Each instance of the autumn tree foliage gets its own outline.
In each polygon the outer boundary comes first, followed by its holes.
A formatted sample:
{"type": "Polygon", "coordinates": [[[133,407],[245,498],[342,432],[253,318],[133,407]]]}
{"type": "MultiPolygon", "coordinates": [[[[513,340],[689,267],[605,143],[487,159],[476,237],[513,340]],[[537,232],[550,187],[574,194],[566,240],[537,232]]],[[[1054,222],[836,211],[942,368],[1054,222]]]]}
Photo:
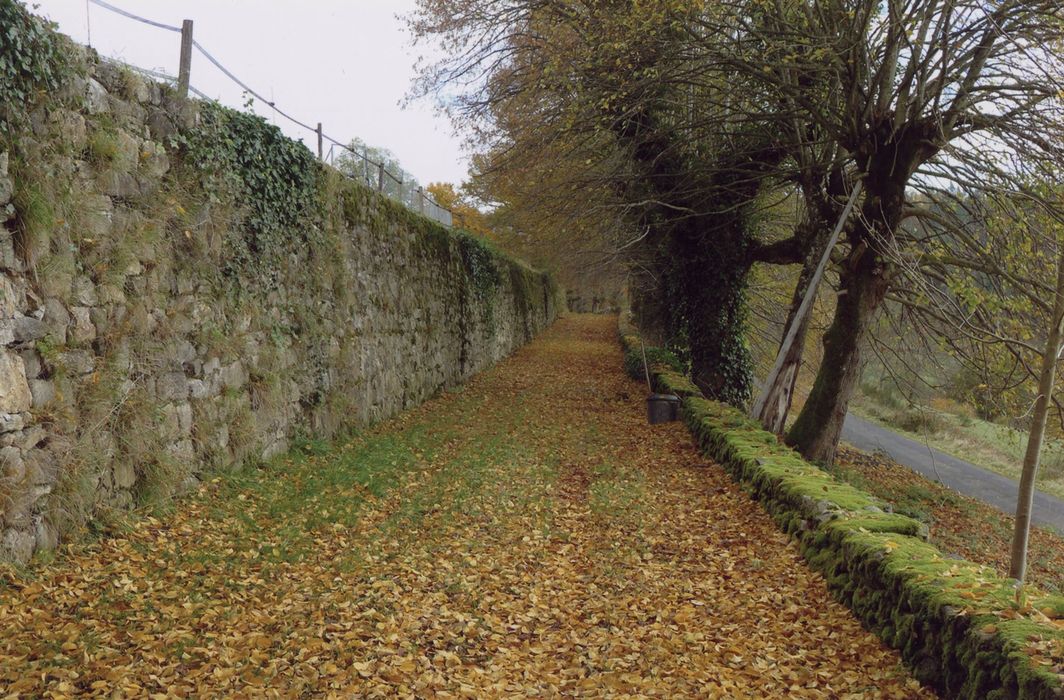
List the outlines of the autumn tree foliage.
{"type": "Polygon", "coordinates": [[[778,124],[732,118],[726,94],[732,88],[716,78],[707,82],[692,68],[704,59],[687,34],[692,22],[675,3],[655,2],[634,6],[603,4],[584,7],[561,3],[425,2],[412,23],[418,35],[438,38],[453,57],[426,69],[420,89],[426,93],[458,87],[459,95],[449,97],[453,114],[468,127],[483,155],[479,179],[496,192],[553,222],[572,221],[599,247],[621,252],[636,272],[635,299],[645,318],[661,321],[663,334],[689,351],[693,378],[711,396],[739,403],[750,397],[749,355],[743,339],[745,271],[763,255],[780,257],[780,249],[765,249],[751,232],[751,200],[786,154],[777,145],[778,124]]]}
{"type": "Polygon", "coordinates": [[[1059,145],[1042,136],[1059,115],[1060,57],[1051,49],[1062,35],[1061,7],[1055,0],[1007,0],[991,5],[980,0],[872,1],[755,0],[600,2],[557,0],[422,0],[410,23],[418,37],[439,42],[450,57],[423,68],[420,93],[440,95],[482,156],[481,178],[507,184],[507,197],[529,207],[609,212],[602,220],[622,223],[594,232],[620,252],[633,271],[635,304],[666,338],[689,351],[693,380],[710,396],[742,405],[751,395],[749,358],[745,345],[745,287],[752,264],[802,264],[805,269],[791,303],[794,310],[851,188],[859,181],[864,192],[833,256],[837,290],[834,317],[824,337],[824,357],[812,391],[787,438],[811,460],[832,462],[870,327],[886,300],[921,254],[928,235],[923,224],[948,211],[924,206],[957,185],[978,191],[984,181],[1006,182],[1060,156],[1059,145]],[[801,202],[792,231],[772,238],[759,232],[757,204],[774,192],[801,202]]]}
{"type": "Polygon", "coordinates": [[[928,242],[924,259],[906,270],[910,285],[896,297],[932,332],[943,338],[951,354],[966,362],[979,358],[984,372],[1007,366],[1013,388],[1023,387],[1024,414],[1028,414],[1028,439],[1022,468],[1009,575],[1022,581],[1026,573],[1027,548],[1035,487],[1048,420],[1055,407],[1059,419],[1064,419],[1064,409],[1057,384],[1056,373],[1064,338],[1064,170],[1046,173],[1014,190],[1002,187],[997,192],[955,198],[954,206],[968,213],[968,227],[942,226],[947,221],[941,217],[930,223],[939,236],[928,242]]]}
{"type": "Polygon", "coordinates": [[[497,238],[488,218],[475,204],[465,192],[457,190],[452,183],[437,182],[429,184],[426,189],[429,194],[438,205],[451,211],[453,226],[468,231],[489,240],[496,241],[497,238]]]}

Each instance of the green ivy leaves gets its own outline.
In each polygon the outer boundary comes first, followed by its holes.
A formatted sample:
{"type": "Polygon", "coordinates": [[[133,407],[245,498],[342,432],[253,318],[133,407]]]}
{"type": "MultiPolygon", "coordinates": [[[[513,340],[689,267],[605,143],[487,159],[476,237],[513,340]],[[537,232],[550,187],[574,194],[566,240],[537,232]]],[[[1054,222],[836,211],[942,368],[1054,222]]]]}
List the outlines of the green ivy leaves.
{"type": "Polygon", "coordinates": [[[187,162],[197,169],[211,198],[217,202],[221,193],[245,209],[242,235],[232,239],[234,262],[250,265],[263,261],[289,248],[292,243],[304,243],[310,228],[308,218],[313,212],[319,189],[320,167],[312,153],[301,143],[287,138],[280,130],[257,115],[239,112],[214,103],[203,103],[199,125],[185,133],[181,140],[187,162]]]}
{"type": "Polygon", "coordinates": [[[455,235],[466,267],[470,274],[477,299],[483,302],[489,300],[494,294],[499,284],[499,278],[497,264],[494,255],[489,247],[481,240],[467,233],[459,231],[455,235]]]}
{"type": "Polygon", "coordinates": [[[43,21],[29,14],[23,5],[15,0],[0,0],[0,137],[9,134],[12,125],[25,117],[29,106],[39,94],[56,89],[59,85],[66,64],[61,53],[59,36],[50,30],[43,21]]]}

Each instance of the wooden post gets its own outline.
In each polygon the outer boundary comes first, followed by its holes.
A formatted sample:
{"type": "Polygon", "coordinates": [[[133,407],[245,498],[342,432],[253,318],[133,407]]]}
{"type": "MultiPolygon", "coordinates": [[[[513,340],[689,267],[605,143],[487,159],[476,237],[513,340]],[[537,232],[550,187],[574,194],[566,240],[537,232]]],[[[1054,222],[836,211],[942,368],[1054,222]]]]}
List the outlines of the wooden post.
{"type": "Polygon", "coordinates": [[[423,186],[418,188],[419,204],[419,213],[424,216],[425,208],[425,199],[423,186]]]}
{"type": "Polygon", "coordinates": [[[383,194],[384,190],[385,167],[383,162],[379,164],[378,183],[378,192],[383,194]]]}
{"type": "Polygon", "coordinates": [[[399,189],[398,200],[403,203],[404,187],[405,183],[401,177],[398,184],[399,189]]]}
{"type": "MultiPolygon", "coordinates": [[[[782,341],[773,366],[766,378],[764,385],[757,399],[754,403],[750,415],[768,429],[774,428],[777,424],[765,425],[768,420],[780,413],[772,403],[788,397],[773,394],[791,346],[797,338],[797,331],[806,315],[810,311],[817,294],[818,286],[833,249],[862,189],[863,181],[858,179],[850,194],[849,198],[810,281],[804,297],[782,341]]],[[[782,417],[778,421],[778,426],[782,430],[782,417]]]]}
{"type": "Polygon", "coordinates": [[[318,122],[316,131],[317,137],[317,144],[319,161],[324,161],[323,142],[323,135],[322,126],[321,122],[318,122]]]}
{"type": "Polygon", "coordinates": [[[182,98],[187,98],[189,89],[190,79],[190,70],[193,42],[193,21],[188,19],[183,20],[181,34],[181,42],[178,77],[178,95],[182,98]]]}

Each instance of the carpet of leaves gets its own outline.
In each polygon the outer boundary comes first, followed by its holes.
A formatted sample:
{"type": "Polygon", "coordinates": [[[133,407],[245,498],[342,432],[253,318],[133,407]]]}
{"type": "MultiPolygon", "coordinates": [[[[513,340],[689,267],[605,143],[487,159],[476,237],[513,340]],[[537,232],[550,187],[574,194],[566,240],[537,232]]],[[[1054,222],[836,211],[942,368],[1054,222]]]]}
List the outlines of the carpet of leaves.
{"type": "Polygon", "coordinates": [[[167,515],[138,517],[95,541],[68,548],[56,561],[0,578],[0,696],[63,697],[80,694],[107,697],[674,697],[931,698],[901,667],[898,656],[861,627],[802,560],[795,546],[722,471],[699,456],[682,425],[648,426],[644,418],[644,388],[622,375],[614,318],[580,316],[564,318],[526,348],[466,385],[339,444],[309,445],[262,469],[217,477],[167,515]]]}
{"type": "MultiPolygon", "coordinates": [[[[992,567],[1003,576],[1007,576],[1014,521],[1013,516],[972,498],[960,494],[918,474],[881,454],[869,454],[847,446],[840,449],[835,473],[845,480],[894,504],[895,509],[923,520],[930,526],[931,541],[942,550],[992,567]]],[[[1031,532],[1026,580],[1046,591],[1064,592],[1064,535],[1035,526],[1031,532]]]]}

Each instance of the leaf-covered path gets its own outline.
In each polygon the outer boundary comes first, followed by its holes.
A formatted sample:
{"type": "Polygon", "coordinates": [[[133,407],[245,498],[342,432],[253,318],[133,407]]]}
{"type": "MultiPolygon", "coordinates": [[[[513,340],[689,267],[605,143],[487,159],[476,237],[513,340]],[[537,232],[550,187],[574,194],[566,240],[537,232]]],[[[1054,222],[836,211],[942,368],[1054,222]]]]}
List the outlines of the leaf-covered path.
{"type": "Polygon", "coordinates": [[[647,426],[643,417],[644,388],[623,376],[613,317],[564,318],[525,349],[465,386],[329,449],[313,444],[268,468],[216,479],[168,515],[135,519],[51,563],[0,582],[0,694],[219,697],[541,697],[568,696],[906,698],[926,695],[887,649],[830,596],[823,581],[804,565],[795,547],[722,471],[699,456],[681,425],[647,426]]]}

